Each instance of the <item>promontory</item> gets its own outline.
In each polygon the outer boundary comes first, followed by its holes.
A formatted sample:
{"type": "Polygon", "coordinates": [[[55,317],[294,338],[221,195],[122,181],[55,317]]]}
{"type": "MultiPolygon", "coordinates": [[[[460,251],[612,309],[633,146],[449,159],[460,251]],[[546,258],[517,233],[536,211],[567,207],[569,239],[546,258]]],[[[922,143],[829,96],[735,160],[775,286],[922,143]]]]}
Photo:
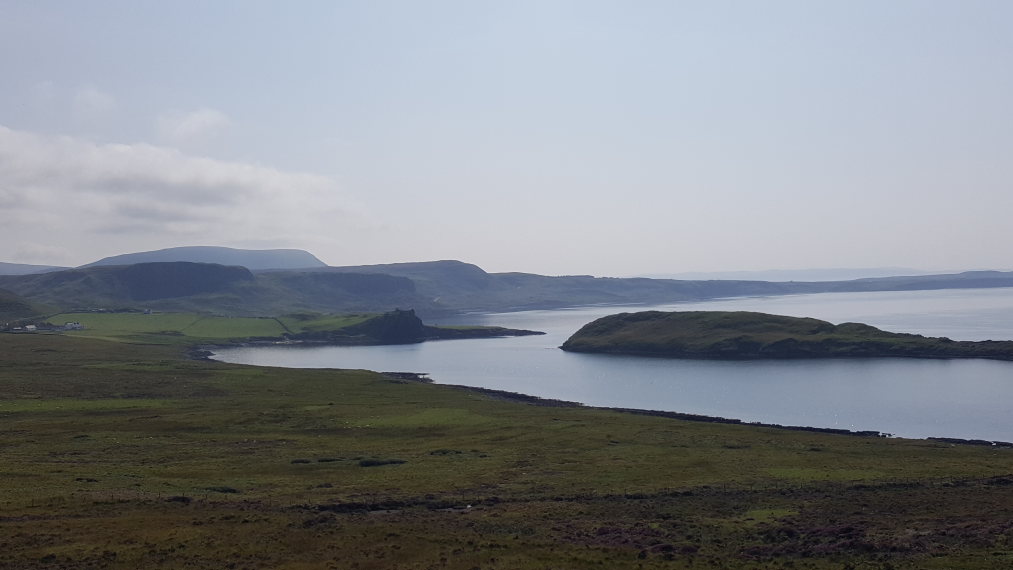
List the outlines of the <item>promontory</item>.
{"type": "Polygon", "coordinates": [[[679,358],[738,360],[859,357],[966,358],[1013,360],[1013,341],[961,341],[910,334],[888,332],[862,323],[845,323],[837,325],[822,320],[742,311],[686,311],[672,312],[646,311],[612,315],[598,319],[582,327],[560,347],[564,350],[576,352],[639,355],[679,358]]]}

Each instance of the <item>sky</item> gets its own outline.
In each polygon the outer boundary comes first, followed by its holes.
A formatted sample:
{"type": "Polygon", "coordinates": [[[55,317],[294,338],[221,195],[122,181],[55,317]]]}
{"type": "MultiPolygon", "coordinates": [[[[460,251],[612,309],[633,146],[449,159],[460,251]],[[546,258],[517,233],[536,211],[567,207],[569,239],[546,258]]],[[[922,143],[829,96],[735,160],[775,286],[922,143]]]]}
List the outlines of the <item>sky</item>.
{"type": "Polygon", "coordinates": [[[333,266],[458,258],[492,271],[615,276],[711,271],[862,267],[941,269],[1013,269],[1013,28],[1013,3],[1006,0],[699,0],[486,0],[114,1],[0,0],[0,261],[74,266],[122,253],[190,245],[305,249],[333,266]]]}

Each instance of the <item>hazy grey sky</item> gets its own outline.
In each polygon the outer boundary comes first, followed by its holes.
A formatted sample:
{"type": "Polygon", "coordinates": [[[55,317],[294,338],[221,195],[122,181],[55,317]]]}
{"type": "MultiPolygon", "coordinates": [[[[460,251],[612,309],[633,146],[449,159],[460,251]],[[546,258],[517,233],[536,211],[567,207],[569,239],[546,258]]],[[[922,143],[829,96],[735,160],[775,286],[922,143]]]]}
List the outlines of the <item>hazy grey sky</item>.
{"type": "Polygon", "coordinates": [[[821,267],[1013,268],[1013,3],[1006,0],[745,1],[547,0],[215,2],[0,0],[0,261],[76,265],[118,253],[184,245],[306,249],[333,265],[460,258],[494,271],[611,275],[821,267]]]}

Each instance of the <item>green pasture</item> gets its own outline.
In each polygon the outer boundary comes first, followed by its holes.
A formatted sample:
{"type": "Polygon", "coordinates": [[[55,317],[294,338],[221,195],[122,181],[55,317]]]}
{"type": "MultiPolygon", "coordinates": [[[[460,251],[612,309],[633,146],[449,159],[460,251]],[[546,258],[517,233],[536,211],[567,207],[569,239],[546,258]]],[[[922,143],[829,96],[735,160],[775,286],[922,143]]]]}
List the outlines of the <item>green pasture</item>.
{"type": "Polygon", "coordinates": [[[193,313],[87,313],[61,313],[48,318],[51,323],[79,322],[85,329],[65,333],[69,335],[118,341],[164,344],[178,344],[219,341],[263,337],[279,337],[286,333],[310,332],[340,329],[363,321],[375,315],[367,314],[339,315],[326,315],[310,314],[279,317],[233,317],[193,313]]]}
{"type": "Polygon", "coordinates": [[[69,335],[125,341],[140,341],[170,344],[188,342],[256,337],[276,337],[286,332],[285,326],[275,318],[234,317],[216,316],[193,313],[62,313],[49,318],[55,325],[67,322],[79,322],[85,330],[67,331],[69,335]]]}

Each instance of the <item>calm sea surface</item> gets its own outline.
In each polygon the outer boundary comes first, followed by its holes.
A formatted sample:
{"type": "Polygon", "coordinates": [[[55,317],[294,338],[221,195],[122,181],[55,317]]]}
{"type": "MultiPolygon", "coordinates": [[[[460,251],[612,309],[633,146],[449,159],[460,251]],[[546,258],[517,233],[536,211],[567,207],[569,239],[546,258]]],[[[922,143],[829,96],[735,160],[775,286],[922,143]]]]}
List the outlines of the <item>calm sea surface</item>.
{"type": "Polygon", "coordinates": [[[871,359],[724,362],[565,353],[557,348],[570,335],[590,320],[619,312],[649,310],[748,310],[824,319],[836,323],[858,321],[892,331],[949,337],[955,340],[1013,340],[1013,288],[995,289],[823,294],[737,299],[656,306],[599,307],[462,316],[438,321],[432,324],[484,324],[546,331],[546,336],[429,342],[415,345],[356,347],[261,347],[220,350],[215,357],[227,362],[288,367],[428,372],[435,382],[492,388],[595,405],[674,411],[781,424],[882,431],[903,437],[939,436],[1013,441],[1013,362],[969,360],[871,359]]]}

